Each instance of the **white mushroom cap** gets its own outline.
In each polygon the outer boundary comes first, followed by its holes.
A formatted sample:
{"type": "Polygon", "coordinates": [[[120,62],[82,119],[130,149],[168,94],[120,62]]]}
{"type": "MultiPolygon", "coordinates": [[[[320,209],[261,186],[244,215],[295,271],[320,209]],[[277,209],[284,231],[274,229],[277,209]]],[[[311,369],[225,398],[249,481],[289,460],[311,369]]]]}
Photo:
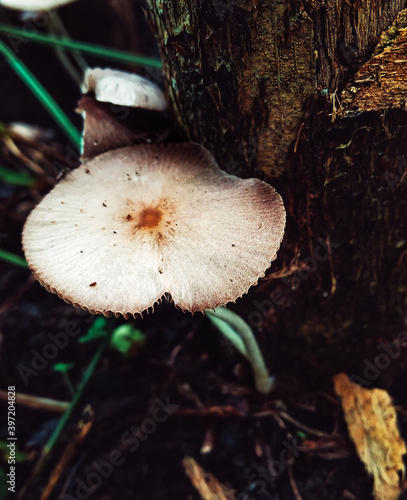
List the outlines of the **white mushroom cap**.
{"type": "Polygon", "coordinates": [[[76,0],[0,0],[0,6],[11,8],[16,10],[33,11],[44,11],[53,9],[71,3],[76,0]]]}
{"type": "Polygon", "coordinates": [[[221,170],[209,152],[197,143],[165,145],[140,145],[121,148],[101,155],[68,174],[42,201],[29,216],[23,231],[23,246],[30,268],[41,283],[66,301],[95,313],[128,317],[149,309],[166,294],[170,294],[175,304],[184,310],[194,312],[214,308],[236,300],[261,278],[275,257],[285,230],[285,211],[281,197],[271,186],[257,179],[242,180],[221,170]]]}
{"type": "Polygon", "coordinates": [[[82,88],[82,93],[94,92],[97,100],[123,106],[138,107],[151,110],[162,111],[167,110],[167,103],[164,95],[159,87],[147,79],[139,75],[110,69],[93,68],[86,71],[84,81],[82,88]]]}

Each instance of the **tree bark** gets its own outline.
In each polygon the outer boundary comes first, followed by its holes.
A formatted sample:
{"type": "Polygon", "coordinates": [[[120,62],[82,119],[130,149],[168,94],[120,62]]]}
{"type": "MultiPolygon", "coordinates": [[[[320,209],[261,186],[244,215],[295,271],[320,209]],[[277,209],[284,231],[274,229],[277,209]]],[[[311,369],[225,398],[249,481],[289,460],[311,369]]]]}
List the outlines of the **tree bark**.
{"type": "MultiPolygon", "coordinates": [[[[407,299],[406,185],[405,181],[407,126],[404,104],[378,105],[369,112],[356,106],[348,119],[341,107],[341,91],[346,87],[348,103],[358,79],[357,70],[370,60],[380,35],[387,30],[406,2],[399,0],[329,0],[323,1],[269,0],[149,0],[149,19],[157,36],[162,55],[170,102],[181,132],[186,138],[203,144],[213,153],[223,169],[240,177],[255,176],[270,182],[284,198],[288,218],[286,233],[277,260],[272,266],[270,274],[239,304],[239,312],[253,326],[274,338],[294,339],[304,354],[323,364],[329,363],[329,371],[356,367],[362,357],[376,354],[378,342],[396,337],[403,328],[407,299]]],[[[407,60],[407,51],[401,43],[394,50],[392,71],[406,71],[404,63],[393,62],[407,60]]]]}

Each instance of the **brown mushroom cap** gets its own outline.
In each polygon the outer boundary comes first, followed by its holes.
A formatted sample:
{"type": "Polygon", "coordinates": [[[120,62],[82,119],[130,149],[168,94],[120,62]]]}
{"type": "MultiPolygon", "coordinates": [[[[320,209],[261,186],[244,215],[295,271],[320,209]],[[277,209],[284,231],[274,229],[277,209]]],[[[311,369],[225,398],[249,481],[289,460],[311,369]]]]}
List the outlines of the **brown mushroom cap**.
{"type": "Polygon", "coordinates": [[[121,148],[101,155],[68,174],[42,201],[29,216],[23,231],[23,246],[30,268],[41,283],[66,301],[95,313],[128,317],[149,309],[166,294],[170,294],[175,304],[185,311],[195,312],[217,307],[236,300],[261,278],[275,257],[285,230],[285,211],[281,197],[271,186],[257,179],[242,180],[221,170],[209,152],[198,144],[140,145],[121,148]]]}
{"type": "Polygon", "coordinates": [[[81,160],[85,161],[107,151],[121,147],[142,143],[162,142],[169,134],[171,122],[164,114],[155,111],[116,106],[109,103],[101,102],[86,94],[78,103],[77,111],[81,113],[84,120],[83,126],[81,160]]]}

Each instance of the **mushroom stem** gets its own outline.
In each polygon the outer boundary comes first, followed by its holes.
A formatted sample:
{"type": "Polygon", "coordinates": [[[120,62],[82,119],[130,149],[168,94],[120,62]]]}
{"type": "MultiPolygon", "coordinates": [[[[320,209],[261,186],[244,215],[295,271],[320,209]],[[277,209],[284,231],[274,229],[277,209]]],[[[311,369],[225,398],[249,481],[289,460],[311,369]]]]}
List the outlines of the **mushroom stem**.
{"type": "Polygon", "coordinates": [[[254,374],[257,390],[264,394],[268,394],[274,386],[274,377],[270,376],[263,357],[251,328],[240,316],[228,309],[223,307],[219,307],[214,310],[206,310],[205,313],[207,316],[225,337],[234,345],[236,349],[248,359],[252,366],[254,374]]]}
{"type": "Polygon", "coordinates": [[[242,338],[230,324],[217,316],[215,312],[215,315],[212,310],[208,310],[210,311],[206,311],[206,314],[214,325],[216,326],[226,339],[230,341],[235,348],[245,357],[249,359],[248,353],[242,338]]]}
{"type": "MultiPolygon", "coordinates": [[[[87,63],[78,51],[72,51],[72,56],[81,70],[81,72],[77,71],[77,70],[70,60],[67,54],[63,48],[54,47],[54,49],[57,57],[67,72],[78,85],[80,87],[83,80],[83,75],[88,67],[87,63]]],[[[58,36],[63,36],[68,40],[70,37],[57,12],[58,11],[50,11],[48,29],[51,35],[58,36]]]]}

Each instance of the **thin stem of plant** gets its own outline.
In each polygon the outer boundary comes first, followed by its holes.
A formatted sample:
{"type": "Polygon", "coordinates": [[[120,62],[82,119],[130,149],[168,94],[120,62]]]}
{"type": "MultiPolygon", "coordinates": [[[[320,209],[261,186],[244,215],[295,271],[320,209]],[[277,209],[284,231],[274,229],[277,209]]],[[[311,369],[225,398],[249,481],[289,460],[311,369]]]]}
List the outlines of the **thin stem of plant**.
{"type": "Polygon", "coordinates": [[[207,310],[205,313],[207,316],[225,337],[232,342],[236,349],[250,361],[253,369],[257,389],[264,394],[268,394],[271,390],[274,384],[274,378],[270,376],[263,357],[252,330],[248,324],[239,316],[235,313],[228,309],[223,307],[219,307],[214,310],[207,310]]]}
{"type": "Polygon", "coordinates": [[[5,43],[0,40],[0,54],[4,56],[8,63],[29,88],[62,129],[79,151],[81,144],[81,136],[79,132],[74,126],[69,119],[48,92],[31,72],[14,53],[5,43]]]}
{"type": "MultiPolygon", "coordinates": [[[[52,20],[51,24],[55,31],[53,34],[72,40],[72,39],[61,18],[57,10],[52,12],[55,14],[52,16],[52,20]]],[[[88,63],[83,56],[80,50],[72,50],[72,55],[81,71],[84,74],[89,67],[88,63]]]]}
{"type": "Polygon", "coordinates": [[[212,311],[206,311],[207,315],[212,322],[229,342],[233,345],[238,352],[248,359],[248,353],[244,342],[242,338],[230,324],[222,319],[221,319],[215,314],[211,314],[212,311]]]}
{"type": "Polygon", "coordinates": [[[63,415],[54,431],[42,451],[37,463],[26,482],[22,487],[17,497],[17,500],[21,500],[25,494],[29,485],[43,469],[49,460],[51,452],[58,441],[70,419],[74,411],[78,405],[89,382],[104,351],[109,344],[111,335],[115,324],[114,318],[110,326],[109,330],[101,342],[89,365],[85,372],[74,396],[69,406],[63,415]]]}
{"type": "MultiPolygon", "coordinates": [[[[81,86],[83,79],[83,75],[84,71],[87,67],[85,62],[85,68],[82,67],[83,57],[81,61],[78,61],[78,55],[81,54],[77,51],[72,51],[72,55],[78,65],[82,69],[79,71],[71,61],[66,51],[66,49],[58,47],[54,47],[55,53],[60,62],[67,72],[79,87],[81,86]]],[[[48,29],[51,35],[58,36],[62,35],[69,39],[69,36],[56,11],[52,11],[51,15],[49,17],[48,29]]]]}

